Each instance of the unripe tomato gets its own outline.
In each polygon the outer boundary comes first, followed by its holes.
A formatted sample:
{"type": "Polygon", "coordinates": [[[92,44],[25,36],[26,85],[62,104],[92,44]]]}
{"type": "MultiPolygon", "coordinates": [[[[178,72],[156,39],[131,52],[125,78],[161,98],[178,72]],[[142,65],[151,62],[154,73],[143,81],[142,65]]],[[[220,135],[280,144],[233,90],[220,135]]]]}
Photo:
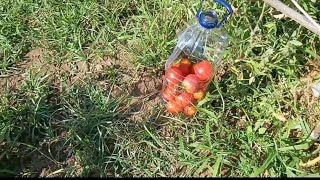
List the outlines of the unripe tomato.
{"type": "Polygon", "coordinates": [[[197,92],[193,94],[194,99],[198,100],[198,101],[202,100],[205,96],[205,94],[203,90],[201,90],[197,91],[197,92]]]}
{"type": "Polygon", "coordinates": [[[172,68],[168,69],[168,71],[167,71],[165,76],[167,80],[171,83],[177,84],[181,82],[182,81],[184,77],[181,70],[179,69],[181,68],[175,67],[170,67],[172,68]]]}
{"type": "Polygon", "coordinates": [[[197,92],[197,91],[199,87],[199,78],[194,74],[188,74],[190,75],[186,76],[182,83],[183,86],[188,93],[193,93],[197,92]]]}
{"type": "Polygon", "coordinates": [[[193,104],[195,100],[194,99],[193,95],[189,93],[184,93],[180,94],[180,95],[176,97],[176,102],[182,106],[183,108],[187,106],[192,105],[192,102],[193,104]]]}
{"type": "Polygon", "coordinates": [[[193,117],[195,114],[196,116],[197,110],[195,106],[188,106],[184,108],[184,113],[186,116],[193,117]]]}
{"type": "Polygon", "coordinates": [[[176,97],[174,93],[171,89],[167,88],[165,88],[162,92],[162,97],[167,101],[174,101],[176,97]]]}
{"type": "Polygon", "coordinates": [[[166,105],[166,110],[171,113],[174,114],[176,114],[182,111],[183,109],[181,105],[174,101],[169,101],[166,105]]]}
{"type": "Polygon", "coordinates": [[[214,71],[213,66],[210,62],[206,61],[202,61],[198,63],[194,66],[194,73],[198,76],[200,80],[205,81],[209,81],[212,76],[214,71]]]}
{"type": "Polygon", "coordinates": [[[183,76],[186,76],[190,74],[191,72],[192,64],[191,60],[187,58],[184,58],[180,61],[179,66],[179,67],[182,72],[183,76]]]}

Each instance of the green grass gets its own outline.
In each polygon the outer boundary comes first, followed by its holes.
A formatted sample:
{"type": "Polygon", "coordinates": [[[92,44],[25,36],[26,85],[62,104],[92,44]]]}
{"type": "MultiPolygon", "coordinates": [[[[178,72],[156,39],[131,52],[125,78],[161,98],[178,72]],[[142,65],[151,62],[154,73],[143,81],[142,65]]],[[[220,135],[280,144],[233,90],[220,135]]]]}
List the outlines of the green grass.
{"type": "MultiPolygon", "coordinates": [[[[270,15],[271,8],[260,1],[247,1],[234,0],[230,2],[238,9],[225,26],[230,36],[230,43],[225,53],[224,62],[229,65],[227,73],[222,76],[222,80],[212,82],[208,96],[199,105],[199,115],[192,120],[181,117],[166,118],[155,114],[142,122],[133,122],[128,120],[131,115],[122,109],[122,100],[111,96],[112,87],[121,72],[116,69],[110,71],[103,77],[108,83],[107,89],[100,86],[97,80],[88,75],[83,75],[81,83],[69,85],[64,75],[59,78],[61,82],[59,91],[48,76],[28,70],[19,88],[12,90],[7,87],[2,87],[0,106],[0,176],[21,176],[21,171],[30,176],[39,176],[41,170],[30,170],[30,164],[34,163],[34,155],[40,156],[56,168],[55,173],[63,172],[64,176],[198,176],[205,174],[212,176],[258,176],[267,175],[272,177],[319,175],[319,170],[301,168],[298,163],[312,157],[308,149],[313,143],[308,137],[312,129],[306,114],[307,108],[301,101],[295,101],[293,92],[305,88],[299,79],[305,75],[307,62],[320,60],[318,53],[320,45],[318,37],[289,19],[278,20],[270,15]],[[291,138],[290,133],[296,125],[301,125],[303,134],[300,138],[291,138]],[[63,161],[71,157],[76,157],[78,165],[63,165],[63,161]],[[48,151],[47,145],[59,142],[55,151],[48,151]],[[70,153],[65,158],[57,156],[68,147],[70,153]],[[163,134],[164,128],[173,133],[172,138],[166,138],[163,134]],[[245,122],[243,126],[239,126],[232,122],[241,120],[245,122]],[[66,132],[66,136],[62,139],[61,132],[66,132]],[[79,164],[82,170],[78,174],[79,164]]],[[[106,54],[112,58],[124,51],[129,52],[122,58],[132,61],[139,68],[150,66],[161,69],[174,47],[177,30],[183,27],[184,23],[194,17],[200,1],[161,0],[151,1],[144,0],[74,1],[5,0],[0,2],[0,75],[7,76],[15,73],[17,65],[28,60],[24,56],[33,49],[40,48],[44,49],[44,60],[49,64],[83,61],[93,62],[102,58],[106,54]]],[[[305,1],[303,5],[314,18],[319,18],[319,4],[305,1]]],[[[207,7],[217,5],[208,3],[207,7]]],[[[46,163],[42,168],[48,168],[46,163]]]]}

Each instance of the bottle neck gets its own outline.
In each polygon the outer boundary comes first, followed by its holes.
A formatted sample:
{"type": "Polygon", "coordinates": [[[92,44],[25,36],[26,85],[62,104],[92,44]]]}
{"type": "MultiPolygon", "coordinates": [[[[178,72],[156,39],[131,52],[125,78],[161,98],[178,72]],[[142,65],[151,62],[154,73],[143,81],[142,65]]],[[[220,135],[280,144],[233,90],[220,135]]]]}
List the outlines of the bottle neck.
{"type": "Polygon", "coordinates": [[[218,21],[216,12],[211,10],[212,11],[205,11],[200,14],[198,18],[198,21],[201,26],[207,29],[210,29],[217,28],[218,21]]]}

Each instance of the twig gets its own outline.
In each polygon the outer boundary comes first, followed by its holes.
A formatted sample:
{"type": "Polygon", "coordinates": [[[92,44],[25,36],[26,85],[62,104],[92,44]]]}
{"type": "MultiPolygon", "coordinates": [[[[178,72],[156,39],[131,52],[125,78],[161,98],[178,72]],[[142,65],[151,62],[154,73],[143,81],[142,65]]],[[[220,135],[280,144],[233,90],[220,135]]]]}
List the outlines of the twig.
{"type": "Polygon", "coordinates": [[[313,155],[317,154],[320,150],[320,146],[318,146],[316,150],[311,153],[313,155]]]}
{"type": "Polygon", "coordinates": [[[318,157],[312,160],[307,162],[307,163],[300,162],[300,164],[299,165],[303,167],[310,167],[314,165],[320,161],[320,156],[318,156],[318,157]]]}
{"type": "MultiPolygon", "coordinates": [[[[307,17],[303,15],[292,9],[278,0],[263,0],[263,1],[284,14],[292,19],[298,23],[311,31],[316,34],[320,36],[320,29],[319,29],[311,23],[307,17]]],[[[318,23],[317,26],[320,26],[318,23]]]]}
{"type": "Polygon", "coordinates": [[[314,26],[318,28],[319,31],[320,29],[320,25],[316,23],[312,17],[305,11],[304,10],[296,1],[297,0],[291,0],[296,7],[303,13],[314,26]]]}

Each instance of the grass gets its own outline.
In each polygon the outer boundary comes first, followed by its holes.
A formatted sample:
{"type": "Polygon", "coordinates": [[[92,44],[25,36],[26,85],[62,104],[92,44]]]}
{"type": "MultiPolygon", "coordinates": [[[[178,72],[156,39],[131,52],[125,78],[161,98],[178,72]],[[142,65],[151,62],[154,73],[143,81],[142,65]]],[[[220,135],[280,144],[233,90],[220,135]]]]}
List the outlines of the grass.
{"type": "MultiPolygon", "coordinates": [[[[199,1],[160,0],[154,1],[139,0],[79,1],[6,0],[0,2],[0,80],[16,81],[14,74],[24,71],[19,64],[29,62],[25,55],[32,50],[39,48],[43,49],[44,64],[51,65],[74,63],[69,72],[58,76],[59,84],[49,74],[29,68],[14,89],[8,84],[3,84],[0,105],[0,176],[39,176],[45,167],[48,175],[67,176],[228,176],[265,176],[278,177],[311,176],[320,175],[317,166],[310,168],[303,168],[298,164],[313,158],[310,149],[317,145],[308,138],[313,126],[309,121],[308,108],[303,101],[296,98],[298,94],[305,91],[306,86],[299,78],[307,76],[308,64],[319,60],[319,37],[318,37],[289,19],[277,19],[270,14],[276,12],[261,1],[249,1],[231,0],[231,4],[238,9],[225,26],[230,36],[230,43],[225,53],[224,62],[226,70],[220,81],[216,80],[211,83],[209,94],[199,105],[199,113],[196,118],[190,119],[163,116],[160,112],[161,107],[156,107],[158,111],[143,121],[130,121],[132,113],[123,110],[123,99],[112,96],[113,85],[119,83],[124,72],[117,68],[105,70],[102,77],[96,78],[89,73],[80,74],[80,83],[69,83],[68,79],[73,76],[77,68],[75,64],[81,62],[100,62],[106,54],[110,59],[119,57],[124,61],[130,61],[139,69],[146,67],[161,69],[174,47],[177,30],[195,15],[199,1]],[[297,125],[301,126],[301,136],[291,136],[297,125]],[[100,82],[106,82],[107,86],[102,86],[100,82]]],[[[305,1],[303,5],[312,16],[319,19],[319,4],[305,1]]],[[[206,7],[218,7],[212,3],[207,3],[206,7]]]]}

